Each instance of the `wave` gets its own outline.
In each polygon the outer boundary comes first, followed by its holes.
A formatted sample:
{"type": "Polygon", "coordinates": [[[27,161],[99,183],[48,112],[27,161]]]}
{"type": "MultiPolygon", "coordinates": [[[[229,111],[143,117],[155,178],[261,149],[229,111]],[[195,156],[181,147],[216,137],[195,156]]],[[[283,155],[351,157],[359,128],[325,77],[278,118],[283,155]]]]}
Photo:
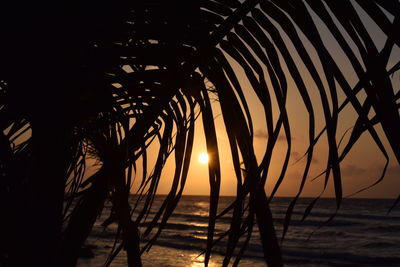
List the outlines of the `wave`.
{"type": "MultiPolygon", "coordinates": [[[[356,211],[357,210],[347,211],[352,213],[344,213],[339,210],[339,213],[335,215],[335,218],[342,218],[360,220],[391,220],[396,221],[400,220],[400,216],[388,215],[384,215],[366,214],[362,214],[356,211]]],[[[325,211],[312,211],[308,217],[309,218],[328,218],[332,216],[333,214],[334,213],[328,210],[323,210],[325,211]]],[[[291,215],[298,215],[302,216],[304,214],[301,212],[295,212],[291,215]]]]}
{"type": "MultiPolygon", "coordinates": [[[[340,252],[335,249],[326,250],[322,250],[318,248],[312,249],[295,247],[291,248],[283,248],[283,258],[285,265],[302,266],[398,266],[400,263],[400,257],[392,256],[378,256],[360,255],[358,251],[350,252],[340,252]]],[[[201,239],[179,235],[174,235],[167,238],[160,238],[156,241],[155,245],[167,247],[182,250],[192,250],[200,253],[204,250],[206,242],[201,239]]],[[[254,243],[250,243],[246,251],[245,258],[252,258],[263,262],[262,246],[254,243]]],[[[226,250],[226,242],[221,242],[213,247],[213,253],[216,254],[224,255],[226,250]]],[[[240,243],[237,247],[240,248],[240,243]]]]}
{"type": "MultiPolygon", "coordinates": [[[[206,230],[207,228],[207,226],[203,226],[198,224],[178,223],[167,223],[164,228],[164,229],[183,230],[206,230]]],[[[146,227],[150,225],[149,221],[148,223],[143,223],[138,226],[140,227],[146,227]]],[[[156,228],[160,226],[159,222],[158,224],[157,222],[155,225],[156,228]]]]}
{"type": "Polygon", "coordinates": [[[394,248],[398,247],[398,244],[396,243],[379,241],[377,242],[370,242],[362,246],[362,247],[367,248],[373,249],[386,248],[394,248]]]}
{"type": "Polygon", "coordinates": [[[286,263],[297,264],[310,264],[308,266],[326,266],[328,262],[330,266],[398,266],[400,263],[400,257],[392,256],[375,256],[361,255],[358,253],[330,251],[324,250],[326,251],[298,249],[283,250],[283,258],[286,263]]]}
{"type": "MultiPolygon", "coordinates": [[[[186,236],[177,234],[179,235],[172,235],[167,237],[163,236],[156,240],[155,245],[162,246],[179,249],[197,250],[200,254],[205,249],[206,245],[206,240],[203,238],[199,238],[195,236],[186,236]]],[[[258,259],[263,261],[262,245],[258,244],[250,243],[247,247],[246,254],[245,258],[253,258],[258,259]]],[[[226,253],[226,249],[227,241],[221,241],[214,245],[212,251],[217,254],[223,255],[226,253]]],[[[240,248],[243,243],[239,241],[237,248],[240,248]]]]}
{"type": "Polygon", "coordinates": [[[394,232],[396,233],[400,232],[400,225],[378,225],[380,226],[375,226],[369,227],[368,226],[367,231],[374,231],[379,232],[390,233],[394,232]]]}
{"type": "MultiPolygon", "coordinates": [[[[363,225],[363,223],[361,222],[346,220],[342,220],[334,219],[327,224],[323,224],[329,219],[327,218],[317,218],[313,220],[310,219],[302,221],[300,220],[293,219],[289,222],[290,226],[309,227],[318,227],[324,225],[324,227],[335,227],[352,226],[356,226],[363,225]]],[[[276,222],[276,226],[283,225],[284,221],[284,219],[278,219],[274,221],[276,222]]]]}

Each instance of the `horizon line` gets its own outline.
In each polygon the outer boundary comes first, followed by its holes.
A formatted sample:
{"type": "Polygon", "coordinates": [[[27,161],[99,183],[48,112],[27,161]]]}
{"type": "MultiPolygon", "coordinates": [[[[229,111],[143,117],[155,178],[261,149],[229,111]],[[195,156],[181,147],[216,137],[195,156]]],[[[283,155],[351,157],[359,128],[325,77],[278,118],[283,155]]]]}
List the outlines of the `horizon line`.
{"type": "MultiPolygon", "coordinates": [[[[379,199],[392,200],[396,200],[396,198],[390,197],[356,197],[350,196],[352,197],[343,197],[342,200],[349,199],[379,199]]],[[[199,194],[182,194],[182,196],[196,196],[209,197],[209,195],[199,194]]],[[[274,196],[274,198],[295,198],[295,196],[274,196]]],[[[320,199],[337,199],[333,196],[329,197],[330,196],[321,196],[320,199]]],[[[314,196],[301,196],[298,198],[305,198],[314,199],[318,197],[314,196]]],[[[236,197],[236,195],[220,195],[220,197],[236,197]]],[[[164,194],[154,194],[157,196],[165,196],[169,195],[166,193],[162,193],[164,194]]],[[[130,195],[136,195],[138,194],[133,193],[130,193],[130,195]]]]}

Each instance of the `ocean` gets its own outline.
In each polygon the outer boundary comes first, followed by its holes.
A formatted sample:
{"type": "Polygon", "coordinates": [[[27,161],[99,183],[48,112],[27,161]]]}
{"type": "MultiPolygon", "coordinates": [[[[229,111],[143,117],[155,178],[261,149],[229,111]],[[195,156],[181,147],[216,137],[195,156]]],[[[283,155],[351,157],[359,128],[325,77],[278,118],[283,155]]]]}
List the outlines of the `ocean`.
{"type": "MultiPolygon", "coordinates": [[[[308,198],[301,198],[298,203],[293,213],[290,227],[282,244],[284,266],[400,266],[400,207],[396,207],[391,213],[387,214],[388,209],[395,201],[390,199],[344,199],[340,210],[332,221],[319,229],[320,224],[324,222],[335,212],[335,200],[327,198],[320,199],[306,220],[300,221],[306,207],[314,199],[308,198]]],[[[204,266],[204,258],[201,253],[206,241],[208,216],[208,196],[183,196],[180,202],[158,240],[149,252],[143,252],[142,260],[144,267],[179,267],[183,266],[197,267],[204,266]]],[[[109,202],[101,215],[98,219],[85,245],[93,252],[93,257],[80,257],[77,267],[103,266],[114,243],[114,233],[117,228],[115,223],[105,228],[101,226],[110,210],[109,202]]],[[[245,255],[238,266],[266,267],[263,257],[257,227],[254,227],[254,233],[245,255]]],[[[282,235],[282,225],[286,210],[291,198],[276,197],[272,200],[271,205],[278,237],[282,235]]],[[[216,245],[209,264],[210,267],[222,266],[224,251],[224,240],[216,245]]],[[[125,253],[123,249],[110,266],[118,267],[127,266],[125,253]]],[[[216,232],[217,236],[229,227],[229,219],[223,218],[217,221],[216,232]]],[[[221,209],[229,205],[235,199],[231,197],[221,197],[219,205],[221,209]]],[[[154,203],[153,212],[150,216],[154,215],[165,196],[157,196],[154,203]]],[[[143,231],[142,226],[139,230],[143,231]]]]}

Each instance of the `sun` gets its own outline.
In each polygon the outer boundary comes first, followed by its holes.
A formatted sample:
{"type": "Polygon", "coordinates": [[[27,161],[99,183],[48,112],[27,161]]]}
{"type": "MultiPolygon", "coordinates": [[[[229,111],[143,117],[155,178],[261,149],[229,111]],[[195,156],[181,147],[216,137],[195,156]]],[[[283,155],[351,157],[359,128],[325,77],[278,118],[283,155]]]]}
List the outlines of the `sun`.
{"type": "Polygon", "coordinates": [[[198,161],[202,164],[207,164],[209,161],[209,157],[207,153],[205,152],[203,152],[199,154],[198,161]]]}

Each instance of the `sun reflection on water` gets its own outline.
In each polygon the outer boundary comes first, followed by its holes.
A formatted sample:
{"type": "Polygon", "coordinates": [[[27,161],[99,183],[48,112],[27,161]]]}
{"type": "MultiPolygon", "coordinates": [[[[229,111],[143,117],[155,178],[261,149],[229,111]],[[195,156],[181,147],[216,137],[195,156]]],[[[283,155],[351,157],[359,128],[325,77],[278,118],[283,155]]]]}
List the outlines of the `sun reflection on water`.
{"type": "Polygon", "coordinates": [[[208,216],[208,212],[209,204],[208,202],[200,201],[193,203],[193,207],[196,209],[193,213],[193,215],[202,216],[208,216]]]}
{"type": "MultiPolygon", "coordinates": [[[[204,267],[204,255],[192,254],[190,254],[191,260],[191,264],[186,267],[204,267]]],[[[215,267],[217,266],[210,258],[208,266],[211,267],[215,267]]]]}
{"type": "Polygon", "coordinates": [[[186,223],[191,226],[200,227],[208,227],[208,223],[201,223],[191,222],[186,223]]]}

